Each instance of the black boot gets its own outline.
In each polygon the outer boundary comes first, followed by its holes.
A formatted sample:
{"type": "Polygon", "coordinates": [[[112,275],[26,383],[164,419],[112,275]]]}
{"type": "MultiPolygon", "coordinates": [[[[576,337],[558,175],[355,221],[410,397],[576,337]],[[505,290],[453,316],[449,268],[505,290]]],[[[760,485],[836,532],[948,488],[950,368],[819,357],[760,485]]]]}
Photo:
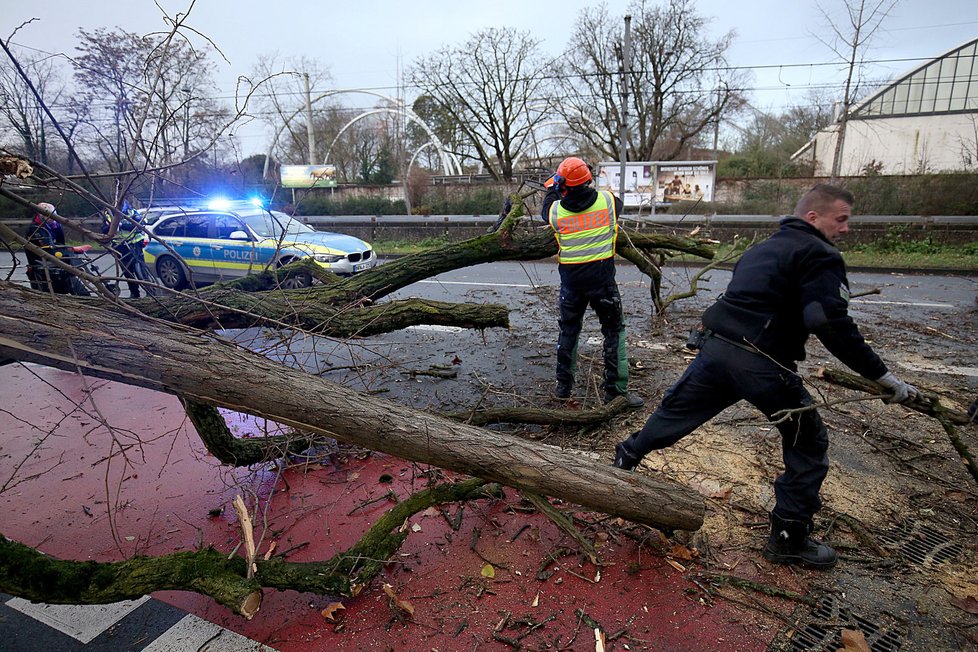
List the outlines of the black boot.
{"type": "Polygon", "coordinates": [[[558,381],[554,384],[553,397],[562,400],[569,399],[572,394],[572,386],[558,381]]]}
{"type": "Polygon", "coordinates": [[[631,450],[627,448],[624,442],[616,444],[615,453],[615,459],[612,465],[613,467],[629,471],[633,470],[637,466],[641,460],[641,456],[634,454],[631,450]]]}
{"type": "Polygon", "coordinates": [[[837,563],[837,552],[832,548],[808,537],[813,528],[810,521],[783,519],[771,511],[771,533],[763,551],[764,558],[771,562],[779,564],[798,564],[818,569],[829,569],[837,563]]]}

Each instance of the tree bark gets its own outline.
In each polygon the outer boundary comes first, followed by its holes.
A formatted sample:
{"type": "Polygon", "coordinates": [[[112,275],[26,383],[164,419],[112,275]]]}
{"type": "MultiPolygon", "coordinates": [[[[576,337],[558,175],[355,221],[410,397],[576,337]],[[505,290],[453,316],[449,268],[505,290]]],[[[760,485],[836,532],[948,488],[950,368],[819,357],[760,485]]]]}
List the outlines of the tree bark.
{"type": "Polygon", "coordinates": [[[240,467],[278,459],[291,454],[298,454],[308,449],[315,442],[315,438],[297,433],[244,439],[236,438],[230,431],[224,418],[214,406],[189,400],[179,397],[187,415],[208,452],[225,465],[240,467]]]}
{"type": "Polygon", "coordinates": [[[162,324],[59,296],[45,295],[0,282],[0,356],[29,361],[174,394],[187,399],[272,419],[300,430],[323,434],[406,459],[426,463],[517,488],[555,497],[592,509],[663,529],[696,530],[703,524],[704,500],[682,485],[640,474],[620,471],[564,450],[459,423],[375,397],[369,397],[304,372],[286,367],[208,333],[179,331],[162,324]]]}
{"type": "Polygon", "coordinates": [[[247,328],[259,325],[300,328],[314,334],[341,338],[369,336],[393,331],[415,325],[438,325],[480,329],[509,326],[507,307],[499,304],[476,305],[451,303],[415,298],[370,305],[368,303],[337,306],[321,301],[313,288],[286,291],[282,290],[254,293],[216,286],[207,289],[205,303],[193,296],[150,297],[128,302],[146,315],[198,328],[211,329],[247,328]]]}
{"type": "Polygon", "coordinates": [[[626,398],[620,397],[598,408],[587,410],[551,409],[526,407],[498,408],[443,414],[446,418],[472,425],[480,426],[501,423],[578,426],[598,425],[606,422],[614,416],[628,409],[626,398]]]}

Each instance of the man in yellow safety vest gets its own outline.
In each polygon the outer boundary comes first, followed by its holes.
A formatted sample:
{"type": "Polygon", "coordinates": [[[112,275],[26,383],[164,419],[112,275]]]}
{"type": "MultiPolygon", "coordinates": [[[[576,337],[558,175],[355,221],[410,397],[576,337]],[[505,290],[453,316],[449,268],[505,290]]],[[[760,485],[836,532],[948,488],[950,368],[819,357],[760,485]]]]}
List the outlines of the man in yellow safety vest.
{"type": "Polygon", "coordinates": [[[555,395],[559,399],[570,398],[574,385],[578,341],[587,307],[591,306],[599,320],[603,337],[604,378],[603,382],[604,402],[609,402],[619,396],[626,396],[629,407],[638,408],[644,403],[640,397],[627,393],[628,365],[625,346],[625,324],[619,291],[616,283],[614,259],[618,227],[617,219],[623,203],[607,191],[598,191],[592,186],[593,176],[587,164],[581,158],[571,157],[561,162],[554,177],[557,199],[550,204],[546,217],[555,234],[559,250],[558,258],[561,283],[559,302],[559,327],[555,395]]]}

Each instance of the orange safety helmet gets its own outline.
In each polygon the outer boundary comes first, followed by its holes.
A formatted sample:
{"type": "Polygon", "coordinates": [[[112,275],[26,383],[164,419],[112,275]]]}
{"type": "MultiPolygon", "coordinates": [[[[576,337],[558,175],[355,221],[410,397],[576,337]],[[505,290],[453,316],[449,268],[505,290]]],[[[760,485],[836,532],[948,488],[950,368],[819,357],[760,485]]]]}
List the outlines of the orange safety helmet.
{"type": "Polygon", "coordinates": [[[561,162],[556,171],[556,181],[559,186],[572,187],[581,186],[589,182],[593,179],[590,169],[586,163],[581,159],[577,157],[568,157],[561,162]]]}

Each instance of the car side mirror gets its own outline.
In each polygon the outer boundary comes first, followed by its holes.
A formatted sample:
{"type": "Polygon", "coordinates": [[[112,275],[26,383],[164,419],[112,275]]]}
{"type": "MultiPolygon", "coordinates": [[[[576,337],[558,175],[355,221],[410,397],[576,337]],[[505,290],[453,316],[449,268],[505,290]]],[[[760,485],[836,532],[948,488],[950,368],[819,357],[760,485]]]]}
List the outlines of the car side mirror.
{"type": "Polygon", "coordinates": [[[246,231],[240,230],[230,232],[229,239],[236,240],[242,240],[246,241],[251,240],[249,236],[246,231]]]}

